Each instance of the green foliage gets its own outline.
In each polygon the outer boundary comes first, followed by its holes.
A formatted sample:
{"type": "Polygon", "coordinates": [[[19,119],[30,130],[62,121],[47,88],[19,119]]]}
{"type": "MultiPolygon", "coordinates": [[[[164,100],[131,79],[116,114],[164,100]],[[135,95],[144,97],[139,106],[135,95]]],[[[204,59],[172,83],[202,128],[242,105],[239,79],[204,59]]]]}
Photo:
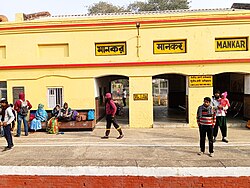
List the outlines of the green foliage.
{"type": "Polygon", "coordinates": [[[189,3],[191,3],[187,0],[149,0],[144,2],[140,1],[136,1],[132,3],[131,3],[126,7],[115,6],[115,5],[101,1],[98,3],[91,5],[88,9],[88,13],[92,14],[105,13],[112,13],[127,12],[131,12],[150,11],[156,11],[169,10],[184,9],[188,9],[189,7],[189,3]]]}
{"type": "Polygon", "coordinates": [[[99,2],[94,4],[88,7],[88,13],[90,14],[107,13],[112,13],[123,12],[125,11],[124,7],[116,6],[110,3],[105,2],[101,1],[99,2]]]}

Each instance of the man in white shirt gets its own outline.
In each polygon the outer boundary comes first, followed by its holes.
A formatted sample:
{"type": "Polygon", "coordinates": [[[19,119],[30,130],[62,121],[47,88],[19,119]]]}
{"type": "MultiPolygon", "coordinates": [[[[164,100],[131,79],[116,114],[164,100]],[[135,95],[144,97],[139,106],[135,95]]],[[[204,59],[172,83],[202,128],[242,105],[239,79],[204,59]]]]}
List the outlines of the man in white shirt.
{"type": "Polygon", "coordinates": [[[213,134],[214,138],[213,141],[216,142],[216,138],[218,134],[218,128],[219,126],[221,131],[222,137],[222,141],[228,143],[227,136],[227,125],[226,116],[226,112],[228,108],[228,105],[227,105],[223,107],[220,103],[220,91],[216,90],[218,91],[215,91],[212,101],[212,106],[216,113],[216,123],[214,127],[213,134]]]}

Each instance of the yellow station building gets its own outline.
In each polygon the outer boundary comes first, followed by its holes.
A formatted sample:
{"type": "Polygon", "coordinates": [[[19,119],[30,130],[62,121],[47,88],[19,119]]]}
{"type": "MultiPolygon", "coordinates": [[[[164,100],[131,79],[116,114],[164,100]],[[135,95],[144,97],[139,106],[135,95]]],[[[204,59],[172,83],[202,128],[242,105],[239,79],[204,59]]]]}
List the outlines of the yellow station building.
{"type": "Polygon", "coordinates": [[[149,128],[154,126],[153,109],[152,80],[156,78],[168,80],[168,91],[169,107],[183,106],[186,110],[187,122],[190,127],[196,127],[196,111],[198,106],[202,104],[204,97],[213,95],[215,89],[229,92],[229,100],[243,103],[241,113],[244,118],[250,119],[250,53],[249,49],[250,23],[250,10],[224,9],[216,9],[212,10],[188,10],[140,13],[136,14],[127,14],[87,15],[41,17],[26,21],[24,14],[16,14],[16,20],[12,22],[0,22],[0,83],[1,97],[6,95],[11,102],[17,99],[17,95],[20,91],[24,91],[27,99],[31,101],[34,107],[41,103],[45,104],[46,110],[50,110],[58,103],[68,102],[71,108],[87,110],[94,109],[98,120],[103,114],[103,95],[110,90],[110,81],[118,79],[129,79],[129,127],[134,128],[149,128]]]}

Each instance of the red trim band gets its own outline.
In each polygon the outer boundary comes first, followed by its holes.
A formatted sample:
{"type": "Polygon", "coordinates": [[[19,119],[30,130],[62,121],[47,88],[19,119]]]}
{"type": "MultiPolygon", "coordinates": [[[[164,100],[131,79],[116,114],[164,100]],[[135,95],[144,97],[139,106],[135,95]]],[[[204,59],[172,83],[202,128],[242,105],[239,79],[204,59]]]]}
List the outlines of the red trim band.
{"type": "Polygon", "coordinates": [[[85,64],[65,64],[35,65],[27,65],[7,66],[0,66],[0,70],[23,69],[54,69],[59,68],[57,69],[64,68],[79,68],[98,67],[121,67],[140,66],[152,66],[171,65],[177,65],[196,64],[207,64],[226,63],[249,63],[250,66],[250,59],[215,59],[213,60],[197,60],[177,61],[165,61],[145,62],[133,62],[113,63],[95,63],[89,64],[91,63],[85,64]]]}
{"type": "MultiPolygon", "coordinates": [[[[10,27],[0,28],[0,31],[11,30],[30,29],[51,29],[56,28],[75,27],[88,27],[103,26],[122,25],[135,25],[137,21],[133,21],[129,22],[111,22],[103,23],[83,24],[66,24],[42,25],[30,26],[10,27]]],[[[250,16],[226,16],[228,17],[223,17],[195,18],[180,19],[160,20],[152,20],[138,21],[142,24],[146,24],[163,23],[170,23],[189,22],[208,21],[230,20],[243,20],[250,19],[250,16]]]]}

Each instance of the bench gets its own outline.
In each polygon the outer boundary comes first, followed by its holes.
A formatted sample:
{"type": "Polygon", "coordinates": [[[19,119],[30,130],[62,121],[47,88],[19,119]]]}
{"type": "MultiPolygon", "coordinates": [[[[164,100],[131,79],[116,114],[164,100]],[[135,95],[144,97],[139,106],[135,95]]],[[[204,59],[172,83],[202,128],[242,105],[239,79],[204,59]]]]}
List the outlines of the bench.
{"type": "Polygon", "coordinates": [[[230,112],[233,114],[233,118],[235,118],[240,112],[243,106],[243,102],[239,101],[232,101],[228,110],[230,112]]]}
{"type": "MultiPolygon", "coordinates": [[[[89,120],[85,119],[87,120],[76,121],[62,122],[58,122],[59,130],[92,130],[90,131],[94,130],[96,122],[94,121],[96,120],[89,120]]],[[[76,110],[78,111],[80,116],[86,116],[87,118],[88,111],[89,110],[76,110]]],[[[42,130],[46,130],[48,121],[44,122],[42,122],[42,130]]],[[[48,120],[52,117],[51,112],[52,111],[47,111],[48,115],[48,120]]],[[[31,110],[30,114],[31,113],[35,113],[36,110],[31,110]]],[[[28,123],[28,124],[30,128],[30,120],[28,123]]]]}

